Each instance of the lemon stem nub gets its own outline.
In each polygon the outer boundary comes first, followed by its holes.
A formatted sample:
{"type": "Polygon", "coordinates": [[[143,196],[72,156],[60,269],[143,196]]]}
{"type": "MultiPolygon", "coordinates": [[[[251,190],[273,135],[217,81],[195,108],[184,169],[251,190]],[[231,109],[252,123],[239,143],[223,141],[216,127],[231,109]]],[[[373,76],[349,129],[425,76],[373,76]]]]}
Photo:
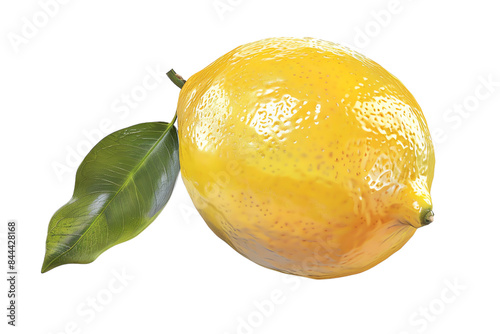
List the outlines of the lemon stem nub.
{"type": "Polygon", "coordinates": [[[424,218],[422,222],[422,226],[424,226],[428,225],[434,221],[434,214],[432,210],[430,210],[425,214],[424,218]]]}
{"type": "Polygon", "coordinates": [[[168,72],[167,71],[167,75],[172,82],[177,86],[182,89],[182,88],[186,81],[178,74],[172,69],[168,72]]]}

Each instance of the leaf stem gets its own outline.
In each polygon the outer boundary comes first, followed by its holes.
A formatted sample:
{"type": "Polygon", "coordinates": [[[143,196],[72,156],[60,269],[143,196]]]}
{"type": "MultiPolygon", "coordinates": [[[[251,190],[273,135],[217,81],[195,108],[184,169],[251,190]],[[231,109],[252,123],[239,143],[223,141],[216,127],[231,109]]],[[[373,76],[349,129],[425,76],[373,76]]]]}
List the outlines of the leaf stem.
{"type": "Polygon", "coordinates": [[[167,131],[172,127],[175,122],[177,118],[177,111],[176,111],[173,118],[169,124],[166,130],[167,131]]]}
{"type": "Polygon", "coordinates": [[[178,74],[172,69],[168,72],[167,71],[167,75],[172,82],[177,86],[182,89],[182,88],[186,81],[178,74]]]}

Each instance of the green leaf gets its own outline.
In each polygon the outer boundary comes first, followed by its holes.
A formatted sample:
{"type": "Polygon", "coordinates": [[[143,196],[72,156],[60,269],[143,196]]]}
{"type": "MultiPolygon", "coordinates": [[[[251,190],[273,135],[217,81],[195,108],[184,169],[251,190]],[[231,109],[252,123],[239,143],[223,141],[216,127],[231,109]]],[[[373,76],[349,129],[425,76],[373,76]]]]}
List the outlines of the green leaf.
{"type": "Polygon", "coordinates": [[[46,252],[42,269],[42,273],[64,264],[73,263],[90,263],[106,250],[113,246],[135,237],[153,221],[165,206],[171,195],[180,167],[177,131],[171,123],[156,122],[140,124],[115,132],[101,140],[84,159],[77,171],[74,193],[70,201],[58,210],[50,220],[46,244],[46,252]]]}

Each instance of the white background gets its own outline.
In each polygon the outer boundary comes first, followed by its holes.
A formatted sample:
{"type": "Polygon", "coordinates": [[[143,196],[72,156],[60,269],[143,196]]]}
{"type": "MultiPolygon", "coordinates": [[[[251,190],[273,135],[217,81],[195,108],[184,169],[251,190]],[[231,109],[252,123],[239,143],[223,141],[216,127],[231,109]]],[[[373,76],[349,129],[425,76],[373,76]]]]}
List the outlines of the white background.
{"type": "Polygon", "coordinates": [[[18,328],[6,326],[7,284],[3,278],[0,285],[1,332],[16,333],[243,333],[364,333],[403,334],[426,333],[499,333],[498,319],[500,293],[498,263],[500,222],[498,216],[500,181],[498,167],[500,84],[500,56],[498,7],[490,0],[462,1],[399,0],[329,1],[199,0],[195,1],[125,0],[49,1],[3,1],[0,7],[0,71],[1,149],[0,174],[1,268],[6,268],[5,226],[9,218],[19,221],[19,293],[18,328]],[[53,213],[72,196],[76,167],[90,149],[89,141],[140,122],[172,119],[179,90],[163,76],[171,67],[187,78],[220,56],[241,44],[272,36],[316,37],[349,45],[373,59],[397,76],[416,97],[426,116],[434,138],[437,164],[432,193],[436,221],[418,231],[406,246],[377,267],[356,276],[320,281],[291,277],[261,267],[245,259],[216,237],[195,211],[180,178],[165,211],[139,237],[108,250],[91,265],[65,265],[42,275],[40,271],[44,254],[47,225],[53,213]],[[158,72],[157,85],[151,79],[145,96],[123,109],[125,95],[137,94],[150,72],[158,72]],[[59,3],[48,18],[39,3],[59,3]],[[54,166],[66,166],[57,173],[54,166]],[[270,302],[271,295],[281,297],[270,302]]]}

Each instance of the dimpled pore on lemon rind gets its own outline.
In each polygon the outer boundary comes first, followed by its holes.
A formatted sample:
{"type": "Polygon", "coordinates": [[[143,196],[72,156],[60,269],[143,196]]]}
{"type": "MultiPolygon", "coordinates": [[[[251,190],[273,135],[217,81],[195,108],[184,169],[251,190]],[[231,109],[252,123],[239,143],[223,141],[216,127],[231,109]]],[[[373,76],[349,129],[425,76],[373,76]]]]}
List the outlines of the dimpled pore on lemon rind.
{"type": "Polygon", "coordinates": [[[178,104],[178,115],[181,171],[184,183],[197,209],[210,228],[234,249],[255,263],[281,272],[313,278],[331,278],[359,273],[378,264],[403,246],[424,222],[423,218],[432,208],[430,193],[434,170],[434,152],[427,124],[416,100],[400,81],[375,62],[358,53],[337,44],[310,38],[272,38],[241,46],[228,53],[188,79],[181,91],[178,104]]]}

